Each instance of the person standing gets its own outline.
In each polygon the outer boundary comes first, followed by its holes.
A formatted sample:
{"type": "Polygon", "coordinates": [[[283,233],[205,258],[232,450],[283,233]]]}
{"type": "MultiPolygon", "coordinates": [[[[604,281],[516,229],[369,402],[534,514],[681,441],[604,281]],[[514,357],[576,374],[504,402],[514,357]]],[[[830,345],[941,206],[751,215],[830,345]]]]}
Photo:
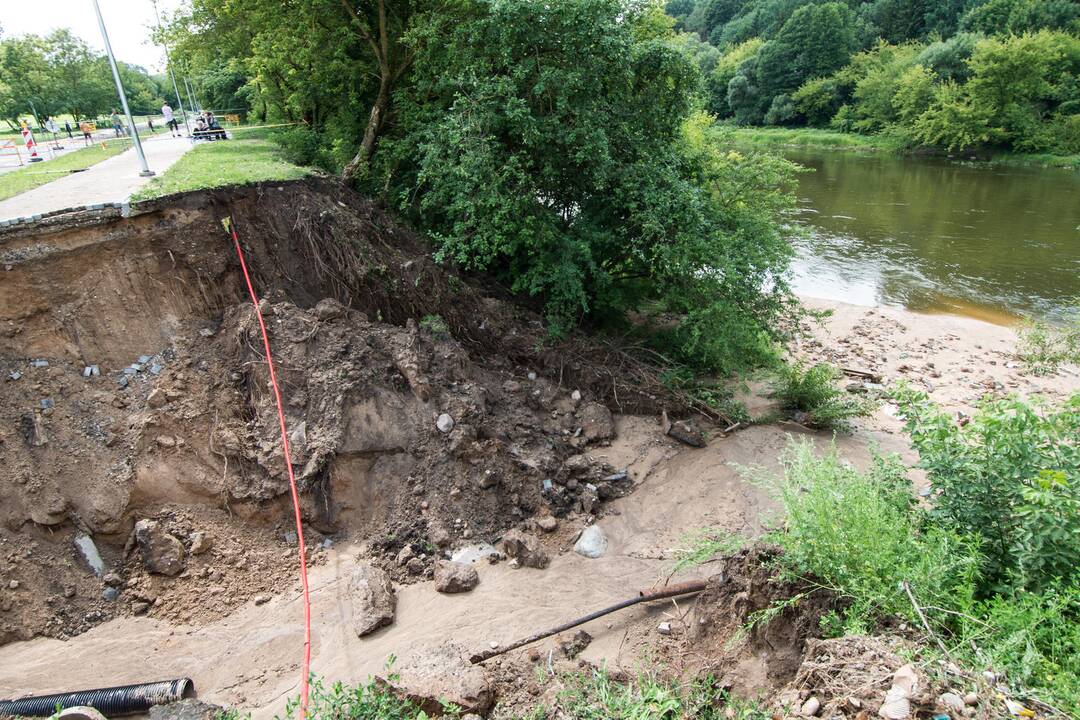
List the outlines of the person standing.
{"type": "Polygon", "coordinates": [[[116,137],[120,137],[124,134],[122,122],[118,113],[114,108],[110,116],[110,120],[116,137]]]}
{"type": "Polygon", "coordinates": [[[72,128],[69,121],[65,121],[64,129],[70,139],[73,139],[73,135],[72,128]]]}
{"type": "Polygon", "coordinates": [[[178,129],[178,123],[175,118],[171,107],[167,102],[160,108],[165,121],[166,126],[170,129],[171,133],[175,138],[181,135],[178,129]]]}

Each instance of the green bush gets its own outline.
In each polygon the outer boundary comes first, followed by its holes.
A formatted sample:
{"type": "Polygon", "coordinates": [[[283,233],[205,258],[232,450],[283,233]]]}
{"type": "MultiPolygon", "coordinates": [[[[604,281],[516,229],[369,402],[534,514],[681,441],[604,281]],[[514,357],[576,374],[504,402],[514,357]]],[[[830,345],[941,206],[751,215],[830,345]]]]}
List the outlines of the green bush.
{"type": "Polygon", "coordinates": [[[843,430],[850,429],[852,418],[870,415],[876,408],[876,403],[869,399],[850,394],[838,387],[837,383],[842,377],[841,370],[827,363],[818,363],[808,368],[801,360],[779,366],[772,384],[770,396],[780,400],[783,410],[807,427],[843,430]]]}
{"type": "MultiPolygon", "coordinates": [[[[350,686],[338,681],[327,687],[320,678],[313,677],[310,685],[307,717],[322,720],[426,720],[429,716],[407,700],[400,698],[383,685],[370,681],[365,684],[350,686]]],[[[291,720],[299,717],[299,698],[292,698],[286,702],[285,716],[274,720],[291,720]]]]}
{"type": "Polygon", "coordinates": [[[949,530],[923,524],[923,512],[915,506],[904,468],[895,458],[876,458],[871,468],[863,473],[842,460],[833,446],[819,456],[811,441],[793,442],[782,458],[783,476],[768,483],[784,506],[784,528],[769,537],[785,551],[779,560],[787,573],[817,582],[852,601],[844,619],[849,630],[864,630],[886,616],[899,616],[913,623],[920,622],[902,584],[906,582],[919,603],[938,626],[946,626],[951,618],[947,611],[971,608],[977,562],[972,544],[949,530]]]}
{"type": "Polygon", "coordinates": [[[1026,323],[1018,332],[1019,339],[1017,355],[1029,371],[1037,375],[1047,375],[1056,373],[1065,363],[1080,364],[1080,306],[1074,310],[1074,318],[1063,326],[1054,326],[1043,321],[1033,320],[1026,323]]]}
{"type": "Polygon", "coordinates": [[[960,427],[951,415],[936,406],[923,393],[903,384],[892,393],[934,492],[932,519],[942,527],[978,538],[983,558],[979,589],[982,596],[1019,589],[1035,591],[1077,579],[1080,566],[1080,394],[1057,409],[1014,398],[984,401],[968,423],[960,427]]]}

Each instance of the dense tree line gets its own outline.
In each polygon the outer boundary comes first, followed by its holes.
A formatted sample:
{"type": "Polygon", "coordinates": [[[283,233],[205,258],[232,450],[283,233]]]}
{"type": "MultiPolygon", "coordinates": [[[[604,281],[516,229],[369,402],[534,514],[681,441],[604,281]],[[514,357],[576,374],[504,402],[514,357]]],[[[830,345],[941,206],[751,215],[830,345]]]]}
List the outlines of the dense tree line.
{"type": "Polygon", "coordinates": [[[938,146],[953,150],[984,144],[1029,152],[1080,153],[1080,3],[1072,0],[671,0],[665,8],[688,37],[693,56],[705,61],[707,107],[719,117],[750,125],[807,125],[868,133],[887,132],[910,144],[938,146]],[[715,49],[715,54],[699,48],[703,44],[715,49]]]}
{"type": "MultiPolygon", "coordinates": [[[[30,116],[35,110],[39,118],[68,114],[76,120],[103,117],[120,104],[106,56],[92,51],[86,43],[66,29],[59,29],[44,37],[33,35],[5,37],[0,32],[0,117],[12,128],[18,127],[18,118],[30,116]]],[[[120,62],[118,66],[133,113],[157,113],[166,94],[160,82],[142,68],[120,62]]]]}
{"type": "Polygon", "coordinates": [[[655,330],[671,358],[720,371],[744,366],[767,357],[778,334],[778,319],[793,307],[782,276],[791,253],[777,216],[792,203],[793,167],[782,160],[730,152],[715,136],[712,119],[701,110],[702,74],[657,0],[234,0],[194,0],[189,10],[170,19],[165,34],[176,64],[203,88],[209,73],[227,74],[235,80],[220,87],[247,103],[254,118],[297,124],[281,137],[288,159],[321,167],[396,207],[431,238],[438,260],[489,275],[539,304],[556,334],[582,323],[620,325],[632,309],[663,315],[655,330]]]}

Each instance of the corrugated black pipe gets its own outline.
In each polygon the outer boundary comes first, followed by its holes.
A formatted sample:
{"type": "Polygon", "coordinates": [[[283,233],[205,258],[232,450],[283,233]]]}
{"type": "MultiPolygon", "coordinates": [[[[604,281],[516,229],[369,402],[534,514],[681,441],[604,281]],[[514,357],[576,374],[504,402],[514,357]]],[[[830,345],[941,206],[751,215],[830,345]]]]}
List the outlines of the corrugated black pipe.
{"type": "Polygon", "coordinates": [[[62,708],[81,706],[93,707],[107,717],[111,717],[145,713],[151,706],[170,703],[195,696],[194,684],[189,677],[171,680],[114,687],[0,701],[0,717],[9,716],[47,717],[55,713],[58,704],[62,708]]]}

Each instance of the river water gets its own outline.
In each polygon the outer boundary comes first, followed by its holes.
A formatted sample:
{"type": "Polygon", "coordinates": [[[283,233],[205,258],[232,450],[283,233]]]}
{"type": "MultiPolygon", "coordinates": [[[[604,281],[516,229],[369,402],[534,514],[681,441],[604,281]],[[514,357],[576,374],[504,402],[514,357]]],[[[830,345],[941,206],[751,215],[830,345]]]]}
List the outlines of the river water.
{"type": "Polygon", "coordinates": [[[809,230],[798,240],[793,285],[798,294],[860,304],[897,306],[921,312],[961,314],[1007,324],[1025,315],[1060,320],[1080,292],[1080,173],[1055,169],[971,167],[942,160],[793,148],[784,155],[814,171],[800,175],[798,218],[809,230]]]}

